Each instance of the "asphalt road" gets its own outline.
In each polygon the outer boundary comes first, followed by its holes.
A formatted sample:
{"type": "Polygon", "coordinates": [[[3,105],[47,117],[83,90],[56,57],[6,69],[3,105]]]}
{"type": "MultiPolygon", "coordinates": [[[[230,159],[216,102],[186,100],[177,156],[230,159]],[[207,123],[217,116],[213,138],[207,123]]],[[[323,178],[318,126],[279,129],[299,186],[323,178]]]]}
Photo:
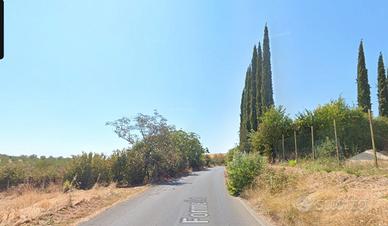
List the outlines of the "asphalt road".
{"type": "Polygon", "coordinates": [[[227,193],[225,186],[224,171],[224,167],[215,167],[205,171],[195,172],[190,175],[171,182],[167,184],[156,185],[140,195],[119,204],[103,212],[87,222],[82,223],[83,226],[106,226],[110,225],[115,226],[188,226],[192,225],[201,226],[251,226],[264,225],[263,221],[256,215],[239,199],[231,196],[227,193]]]}

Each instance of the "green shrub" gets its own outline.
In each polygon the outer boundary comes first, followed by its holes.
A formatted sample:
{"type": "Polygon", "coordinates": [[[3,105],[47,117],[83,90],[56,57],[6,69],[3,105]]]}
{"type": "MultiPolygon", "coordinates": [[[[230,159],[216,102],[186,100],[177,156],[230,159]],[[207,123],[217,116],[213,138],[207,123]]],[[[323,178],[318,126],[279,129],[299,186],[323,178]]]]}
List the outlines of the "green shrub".
{"type": "Polygon", "coordinates": [[[328,138],[326,138],[326,140],[317,146],[316,147],[315,151],[318,158],[324,158],[335,157],[336,155],[336,146],[334,141],[328,138]]]}
{"type": "Polygon", "coordinates": [[[76,178],[73,185],[78,188],[83,189],[89,189],[97,183],[104,185],[110,184],[111,178],[111,169],[109,160],[104,154],[83,153],[82,155],[74,156],[70,163],[66,173],[64,179],[70,181],[76,178]]]}
{"type": "Polygon", "coordinates": [[[236,196],[240,194],[246,186],[250,185],[254,180],[256,176],[260,173],[264,166],[265,162],[263,158],[259,155],[254,153],[248,154],[236,153],[233,158],[233,161],[229,163],[227,168],[228,176],[227,186],[230,194],[236,196]]]}
{"type": "Polygon", "coordinates": [[[294,167],[295,167],[297,163],[296,160],[289,160],[288,163],[289,166],[294,167]]]}

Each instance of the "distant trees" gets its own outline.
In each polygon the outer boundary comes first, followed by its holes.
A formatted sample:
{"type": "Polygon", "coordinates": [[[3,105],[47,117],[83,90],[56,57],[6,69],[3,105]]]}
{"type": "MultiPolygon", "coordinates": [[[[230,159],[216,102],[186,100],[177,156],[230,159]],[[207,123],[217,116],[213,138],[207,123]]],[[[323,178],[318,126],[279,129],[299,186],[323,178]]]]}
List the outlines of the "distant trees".
{"type": "Polygon", "coordinates": [[[363,41],[361,41],[359,47],[358,59],[357,70],[357,89],[358,93],[357,97],[358,105],[364,112],[367,112],[369,108],[370,110],[371,108],[370,87],[370,86],[368,82],[368,73],[366,68],[365,57],[364,52],[363,41]]]}
{"type": "Polygon", "coordinates": [[[266,24],[264,29],[263,50],[260,43],[254,46],[253,51],[252,58],[247,70],[245,80],[245,85],[243,90],[240,108],[241,111],[240,116],[240,149],[246,152],[251,152],[251,146],[248,140],[250,132],[259,130],[260,118],[264,111],[274,105],[273,97],[271,63],[270,56],[271,58],[270,49],[268,28],[266,24]]]}

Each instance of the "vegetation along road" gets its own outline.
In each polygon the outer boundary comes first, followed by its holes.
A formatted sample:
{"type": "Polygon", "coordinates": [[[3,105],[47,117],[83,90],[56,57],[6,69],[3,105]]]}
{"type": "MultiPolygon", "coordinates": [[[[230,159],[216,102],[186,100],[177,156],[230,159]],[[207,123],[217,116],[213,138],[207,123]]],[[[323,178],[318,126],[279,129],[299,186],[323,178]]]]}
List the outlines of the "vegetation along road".
{"type": "Polygon", "coordinates": [[[230,196],[227,192],[225,187],[224,172],[224,167],[216,167],[203,171],[195,172],[188,176],[165,184],[157,185],[148,190],[139,196],[119,204],[95,217],[89,221],[82,224],[83,226],[96,225],[129,225],[134,226],[138,225],[161,226],[184,225],[229,226],[244,226],[267,225],[260,218],[252,213],[244,203],[237,198],[230,196]]]}

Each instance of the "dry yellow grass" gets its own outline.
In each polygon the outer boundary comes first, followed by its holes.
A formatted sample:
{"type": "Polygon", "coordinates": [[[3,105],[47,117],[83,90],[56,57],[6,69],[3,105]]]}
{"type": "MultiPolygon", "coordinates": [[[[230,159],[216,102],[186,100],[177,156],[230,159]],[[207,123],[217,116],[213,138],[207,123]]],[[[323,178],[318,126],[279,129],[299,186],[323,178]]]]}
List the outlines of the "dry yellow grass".
{"type": "Polygon", "coordinates": [[[269,216],[279,225],[299,225],[340,226],[388,225],[388,178],[383,176],[361,176],[359,177],[342,172],[311,172],[298,168],[275,166],[271,166],[270,171],[276,175],[282,174],[289,179],[281,186],[276,185],[276,177],[269,173],[265,173],[259,177],[257,184],[244,192],[243,197],[247,199],[256,210],[269,216]],[[268,185],[268,181],[274,181],[272,187],[268,185]]]}
{"type": "Polygon", "coordinates": [[[64,194],[58,186],[54,186],[48,191],[41,191],[34,189],[25,188],[21,189],[17,189],[7,192],[0,193],[0,225],[46,225],[50,224],[61,225],[65,225],[74,224],[84,218],[94,214],[111,205],[117,202],[128,198],[145,190],[148,187],[144,186],[131,188],[117,188],[113,185],[108,187],[96,187],[90,190],[75,190],[64,194]]]}

